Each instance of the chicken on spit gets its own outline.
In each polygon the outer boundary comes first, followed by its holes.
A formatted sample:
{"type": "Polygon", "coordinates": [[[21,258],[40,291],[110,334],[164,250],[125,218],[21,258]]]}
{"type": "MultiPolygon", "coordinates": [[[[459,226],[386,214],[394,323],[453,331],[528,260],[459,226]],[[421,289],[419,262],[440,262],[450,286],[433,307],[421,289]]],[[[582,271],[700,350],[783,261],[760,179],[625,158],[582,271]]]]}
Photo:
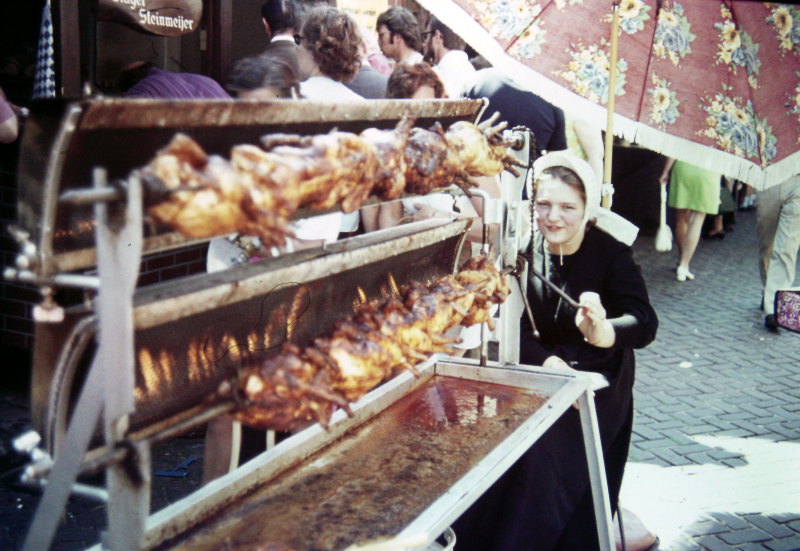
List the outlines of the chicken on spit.
{"type": "Polygon", "coordinates": [[[406,144],[413,126],[414,120],[408,117],[404,117],[393,130],[388,131],[371,128],[365,130],[359,135],[363,140],[372,146],[378,165],[371,193],[383,200],[396,199],[406,188],[405,174],[407,169],[407,162],[404,153],[406,144]]]}
{"type": "Polygon", "coordinates": [[[155,195],[161,199],[150,206],[148,212],[153,218],[168,225],[182,234],[191,237],[205,237],[230,233],[236,231],[251,235],[258,235],[267,246],[281,244],[287,232],[287,224],[285,214],[285,201],[279,188],[254,185],[252,173],[237,171],[235,166],[218,156],[207,156],[197,143],[184,134],[177,134],[166,148],[162,149],[143,171],[143,181],[151,197],[155,195]]]}
{"type": "Polygon", "coordinates": [[[509,145],[502,137],[502,132],[507,126],[507,122],[502,122],[492,127],[501,114],[497,111],[492,117],[477,125],[465,121],[457,122],[450,126],[445,134],[445,138],[448,142],[449,146],[456,151],[465,171],[472,176],[492,176],[507,170],[516,176],[520,176],[514,166],[526,166],[507,151],[509,145]]]}
{"type": "Polygon", "coordinates": [[[313,345],[301,350],[292,345],[284,345],[280,353],[258,364],[251,362],[240,370],[235,383],[235,395],[244,407],[235,414],[236,419],[255,428],[284,430],[309,419],[315,419],[326,427],[334,404],[345,407],[375,386],[404,368],[413,371],[413,365],[427,358],[430,353],[449,350],[446,345],[459,341],[443,334],[458,324],[469,325],[487,320],[489,307],[505,300],[508,290],[501,275],[486,257],[478,257],[468,263],[467,269],[453,276],[444,277],[428,286],[416,283],[401,289],[400,296],[392,298],[380,307],[364,305],[355,315],[340,322],[330,334],[316,339],[313,345]]]}
{"type": "Polygon", "coordinates": [[[506,123],[493,126],[495,117],[477,126],[467,122],[454,123],[446,133],[438,122],[429,130],[413,127],[413,119],[405,118],[392,130],[367,129],[359,135],[333,130],[326,134],[311,136],[273,134],[262,138],[263,149],[252,145],[240,145],[232,148],[230,162],[218,156],[207,156],[196,142],[184,134],[177,134],[168,146],[160,151],[144,171],[144,180],[148,191],[150,216],[189,237],[209,237],[236,231],[261,237],[266,246],[283,244],[289,218],[300,207],[324,210],[339,204],[344,212],[353,212],[371,194],[385,200],[396,199],[403,190],[413,194],[428,194],[431,190],[456,184],[466,192],[473,186],[470,176],[494,176],[504,169],[516,173],[514,166],[521,164],[506,151],[507,144],[500,135],[506,123]]]}
{"type": "Polygon", "coordinates": [[[294,345],[285,344],[281,354],[271,358],[258,365],[246,365],[240,370],[239,377],[240,390],[249,403],[256,403],[259,407],[251,407],[240,411],[233,416],[251,426],[282,431],[287,430],[313,417],[326,427],[334,404],[347,408],[347,401],[344,397],[328,389],[327,371],[320,370],[318,364],[311,361],[294,345]]]}
{"type": "Polygon", "coordinates": [[[490,310],[492,305],[504,302],[510,291],[501,273],[494,269],[488,257],[484,256],[477,256],[468,260],[462,267],[461,271],[455,276],[458,281],[465,285],[479,286],[481,293],[475,295],[475,299],[467,314],[461,321],[462,325],[468,326],[486,322],[492,330],[493,326],[491,319],[490,310]]]}
{"type": "Polygon", "coordinates": [[[357,135],[333,130],[327,134],[308,137],[282,134],[262,137],[262,146],[277,162],[271,178],[288,193],[295,192],[298,205],[314,209],[325,210],[340,202],[343,211],[348,213],[358,209],[375,185],[377,161],[372,145],[357,135]]]}

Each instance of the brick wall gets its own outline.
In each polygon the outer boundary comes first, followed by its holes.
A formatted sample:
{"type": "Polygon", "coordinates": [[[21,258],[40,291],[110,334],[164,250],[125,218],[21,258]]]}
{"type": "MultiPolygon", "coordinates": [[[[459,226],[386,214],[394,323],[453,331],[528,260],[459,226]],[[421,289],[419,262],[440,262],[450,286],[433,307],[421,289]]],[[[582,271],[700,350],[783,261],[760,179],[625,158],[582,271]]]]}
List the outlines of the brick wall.
{"type": "Polygon", "coordinates": [[[139,287],[176,278],[206,272],[206,256],[208,249],[208,244],[203,244],[190,247],[176,251],[148,256],[143,258],[140,268],[140,273],[137,283],[139,287]]]}
{"type": "MultiPolygon", "coordinates": [[[[35,286],[8,282],[0,277],[0,349],[31,350],[33,345],[33,330],[32,309],[34,305],[41,301],[41,296],[35,286]]],[[[0,144],[0,256],[2,260],[2,269],[15,266],[15,258],[18,252],[18,247],[7,231],[7,225],[17,223],[17,193],[16,170],[19,151],[19,140],[13,144],[0,144]]],[[[166,253],[147,256],[142,260],[138,285],[142,286],[198,273],[204,272],[208,245],[202,244],[166,253]]]]}
{"type": "MultiPolygon", "coordinates": [[[[0,282],[0,348],[30,349],[32,345],[33,324],[29,305],[41,299],[39,293],[31,286],[8,283],[3,278],[0,282]]],[[[2,259],[2,269],[13,267],[18,248],[16,243],[7,231],[7,225],[17,223],[17,199],[16,170],[20,139],[11,144],[0,144],[0,255],[2,259]]]]}

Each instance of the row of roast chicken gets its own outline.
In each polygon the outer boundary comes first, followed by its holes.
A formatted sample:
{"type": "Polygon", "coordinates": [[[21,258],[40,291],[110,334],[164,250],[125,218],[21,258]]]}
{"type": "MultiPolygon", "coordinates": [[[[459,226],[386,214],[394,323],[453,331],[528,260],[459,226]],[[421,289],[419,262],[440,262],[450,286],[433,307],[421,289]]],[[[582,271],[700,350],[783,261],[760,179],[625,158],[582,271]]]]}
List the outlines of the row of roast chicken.
{"type": "Polygon", "coordinates": [[[496,269],[488,257],[478,256],[469,260],[457,274],[444,277],[427,286],[417,283],[401,288],[399,296],[391,298],[383,306],[362,305],[355,314],[337,323],[333,330],[302,350],[295,345],[284,344],[279,353],[268,358],[246,358],[233,379],[222,384],[215,398],[233,398],[239,407],[234,416],[246,425],[261,429],[287,430],[312,420],[326,426],[336,405],[349,412],[348,405],[382,382],[405,370],[416,373],[414,366],[436,352],[453,353],[448,345],[459,342],[458,337],[446,336],[448,331],[459,325],[468,326],[491,321],[490,308],[504,301],[509,292],[504,275],[496,269]]]}
{"type": "Polygon", "coordinates": [[[413,127],[414,119],[404,118],[391,130],[369,128],[358,134],[334,130],[326,134],[310,136],[271,134],[262,138],[261,146],[239,145],[232,148],[229,160],[216,155],[207,155],[196,141],[183,134],[176,135],[142,172],[148,195],[159,199],[149,202],[148,213],[155,220],[186,236],[203,238],[235,232],[259,236],[266,246],[281,245],[290,233],[289,219],[298,208],[325,210],[338,204],[345,213],[355,211],[371,195],[385,201],[396,199],[404,192],[419,195],[455,184],[468,192],[472,176],[495,176],[505,169],[515,174],[520,162],[509,153],[502,135],[507,123],[495,124],[496,117],[477,125],[462,121],[453,124],[445,131],[438,122],[429,130],[413,127]]]}

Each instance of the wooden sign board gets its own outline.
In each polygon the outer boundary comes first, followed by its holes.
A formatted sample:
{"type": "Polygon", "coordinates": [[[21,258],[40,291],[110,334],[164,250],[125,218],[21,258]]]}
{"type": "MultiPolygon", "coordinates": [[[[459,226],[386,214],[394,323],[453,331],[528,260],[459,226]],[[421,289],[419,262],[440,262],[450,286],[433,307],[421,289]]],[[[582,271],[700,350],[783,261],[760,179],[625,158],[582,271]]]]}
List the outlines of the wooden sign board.
{"type": "Polygon", "coordinates": [[[163,36],[178,36],[190,33],[196,30],[199,26],[203,8],[203,0],[98,0],[98,20],[114,21],[147,33],[163,36]]]}

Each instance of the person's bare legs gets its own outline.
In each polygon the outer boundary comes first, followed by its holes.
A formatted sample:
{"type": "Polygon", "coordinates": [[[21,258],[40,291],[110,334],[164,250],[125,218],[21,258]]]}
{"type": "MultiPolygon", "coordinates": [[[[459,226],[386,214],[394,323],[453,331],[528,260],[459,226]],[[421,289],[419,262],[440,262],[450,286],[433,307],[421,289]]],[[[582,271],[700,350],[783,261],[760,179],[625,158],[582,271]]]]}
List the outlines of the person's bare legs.
{"type": "Polygon", "coordinates": [[[366,233],[370,233],[379,229],[379,224],[378,220],[380,205],[370,205],[372,206],[362,207],[361,212],[361,218],[365,234],[366,233]]]}
{"type": "Polygon", "coordinates": [[[686,279],[693,279],[694,277],[689,270],[689,263],[695,251],[700,238],[703,222],[706,215],[703,213],[687,209],[676,209],[676,240],[679,252],[678,274],[678,278],[681,282],[686,279]]]}
{"type": "Polygon", "coordinates": [[[713,217],[713,223],[711,231],[707,234],[710,238],[719,234],[724,234],[723,218],[723,214],[719,214],[713,217]]]}

